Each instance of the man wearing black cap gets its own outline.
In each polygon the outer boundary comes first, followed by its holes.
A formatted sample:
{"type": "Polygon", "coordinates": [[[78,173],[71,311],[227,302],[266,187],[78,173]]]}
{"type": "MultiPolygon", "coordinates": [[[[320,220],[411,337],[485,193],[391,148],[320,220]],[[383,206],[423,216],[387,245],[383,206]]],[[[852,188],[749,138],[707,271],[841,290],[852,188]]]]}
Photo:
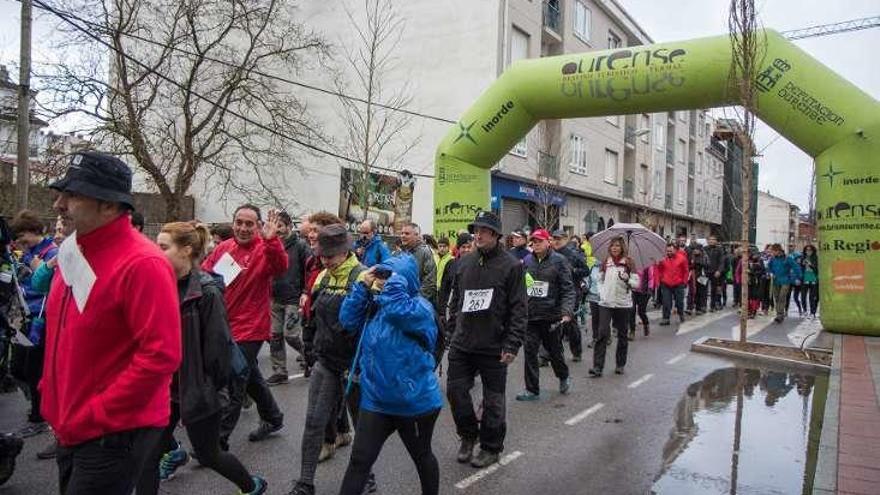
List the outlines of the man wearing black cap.
{"type": "Polygon", "coordinates": [[[132,228],[128,212],[132,209],[131,171],[120,159],[102,153],[86,152],[74,155],[64,178],[49,187],[59,192],[53,208],[76,229],[59,248],[59,272],[53,280],[46,306],[47,310],[45,370],[41,385],[43,396],[41,411],[53,428],[59,443],[57,457],[60,493],[68,495],[89,494],[129,495],[142,470],[148,454],[154,450],[170,417],[170,384],[181,358],[181,333],[179,313],[168,309],[178,307],[177,283],[172,267],[158,247],[132,228]]]}
{"type": "Polygon", "coordinates": [[[457,276],[454,281],[449,309],[450,319],[454,327],[448,360],[449,364],[447,394],[461,443],[457,458],[460,463],[470,462],[473,467],[482,468],[498,462],[506,433],[505,403],[507,367],[514,360],[522,342],[527,322],[527,302],[523,265],[505,250],[499,242],[501,235],[501,222],[493,212],[481,211],[469,226],[477,250],[461,258],[457,276]],[[481,376],[483,387],[483,411],[481,421],[477,420],[470,393],[477,373],[481,376]],[[480,441],[480,453],[473,459],[473,449],[478,437],[480,441]]]}
{"type": "Polygon", "coordinates": [[[510,238],[512,242],[512,246],[510,250],[510,253],[519,260],[522,261],[531,253],[527,246],[528,240],[524,231],[518,229],[510,233],[510,238]]]}

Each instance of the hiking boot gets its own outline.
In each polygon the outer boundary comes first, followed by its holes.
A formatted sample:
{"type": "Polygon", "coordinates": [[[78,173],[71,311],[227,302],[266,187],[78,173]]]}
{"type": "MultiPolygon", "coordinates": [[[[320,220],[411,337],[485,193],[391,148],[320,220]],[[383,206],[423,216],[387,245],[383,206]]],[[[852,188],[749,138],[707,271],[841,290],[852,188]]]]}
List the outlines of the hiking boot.
{"type": "Polygon", "coordinates": [[[58,443],[56,438],[53,438],[52,442],[49,443],[43,450],[39,451],[36,455],[37,459],[41,460],[45,460],[54,459],[57,455],[58,443]]]}
{"type": "Polygon", "coordinates": [[[278,385],[287,384],[289,381],[288,375],[284,373],[276,373],[266,379],[266,384],[269,386],[274,386],[278,385]]]}
{"type": "Polygon", "coordinates": [[[332,458],[335,456],[336,447],[335,443],[328,443],[324,442],[322,446],[318,459],[318,463],[323,462],[332,458]]]}
{"type": "Polygon", "coordinates": [[[571,377],[566,377],[568,378],[560,379],[559,390],[559,392],[564,395],[566,395],[570,392],[571,386],[571,377]]]}
{"type": "Polygon", "coordinates": [[[624,366],[617,366],[615,370],[615,374],[622,375],[624,374],[624,366]]]}
{"type": "Polygon", "coordinates": [[[540,399],[540,395],[526,390],[516,395],[516,401],[536,401],[540,399]]]}
{"type": "Polygon", "coordinates": [[[473,451],[475,444],[475,439],[470,439],[462,438],[461,441],[457,456],[457,462],[462,463],[467,463],[471,461],[473,455],[473,451]]]}
{"type": "Polygon", "coordinates": [[[494,464],[498,462],[500,457],[500,453],[494,453],[481,449],[477,456],[471,460],[471,466],[477,468],[484,468],[494,464]]]}
{"type": "Polygon", "coordinates": [[[189,462],[189,455],[178,442],[175,449],[165,453],[162,457],[159,464],[159,478],[161,482],[173,478],[177,470],[189,462]]]}
{"type": "Polygon", "coordinates": [[[44,421],[42,422],[30,422],[25,426],[16,432],[16,436],[22,439],[26,439],[31,437],[36,436],[49,431],[49,425],[44,421]]]}
{"type": "Polygon", "coordinates": [[[257,442],[262,441],[269,437],[272,434],[279,431],[283,428],[283,422],[279,422],[275,424],[270,423],[265,421],[261,421],[258,427],[248,435],[248,440],[252,442],[257,442]]]}
{"type": "Polygon", "coordinates": [[[255,486],[254,490],[247,492],[239,491],[239,495],[262,495],[266,493],[268,484],[264,479],[258,476],[251,476],[255,486]]]}
{"type": "Polygon", "coordinates": [[[597,368],[594,368],[590,369],[588,373],[589,373],[590,377],[594,378],[598,378],[602,376],[602,371],[597,368]]]}
{"type": "Polygon", "coordinates": [[[670,325],[670,321],[667,319],[663,319],[665,320],[661,320],[659,324],[661,326],[668,326],[670,325]]]}
{"type": "Polygon", "coordinates": [[[338,433],[336,437],[335,444],[335,448],[339,448],[347,446],[352,443],[352,437],[351,433],[338,433]]]}
{"type": "Polygon", "coordinates": [[[287,495],[315,495],[315,489],[314,485],[309,484],[299,481],[297,481],[293,488],[287,495]]]}

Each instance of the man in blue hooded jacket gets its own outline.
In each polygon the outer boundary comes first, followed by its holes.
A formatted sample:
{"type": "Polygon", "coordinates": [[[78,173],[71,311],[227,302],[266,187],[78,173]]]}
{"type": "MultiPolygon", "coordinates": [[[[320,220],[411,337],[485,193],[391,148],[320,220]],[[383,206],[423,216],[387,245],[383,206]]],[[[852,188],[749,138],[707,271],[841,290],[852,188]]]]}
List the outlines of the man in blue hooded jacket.
{"type": "Polygon", "coordinates": [[[772,277],[771,296],[775,306],[777,315],[774,321],[777,323],[781,323],[787,315],[787,303],[791,286],[795,284],[800,284],[801,273],[799,265],[790,257],[786,255],[780,244],[773,244],[770,251],[773,255],[768,264],[768,270],[772,277]]]}
{"type": "Polygon", "coordinates": [[[371,268],[345,299],[340,311],[340,321],[346,330],[355,334],[363,329],[355,356],[354,373],[360,376],[360,410],[352,455],[339,493],[357,495],[362,493],[372,467],[388,437],[397,430],[417,469],[423,494],[437,494],[439,487],[439,466],[431,448],[433,429],[442,405],[439,383],[433,371],[435,366],[434,352],[438,334],[433,305],[420,294],[420,282],[415,258],[408,254],[403,254],[371,268]]]}

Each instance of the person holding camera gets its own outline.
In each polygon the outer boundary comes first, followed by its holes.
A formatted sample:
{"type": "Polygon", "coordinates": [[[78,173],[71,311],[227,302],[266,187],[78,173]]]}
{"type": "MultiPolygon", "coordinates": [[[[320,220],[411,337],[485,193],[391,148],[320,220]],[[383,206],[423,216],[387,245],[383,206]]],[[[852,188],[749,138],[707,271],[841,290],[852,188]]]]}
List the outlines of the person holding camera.
{"type": "Polygon", "coordinates": [[[360,409],[350,461],[339,493],[346,495],[361,495],[372,467],[388,437],[396,431],[416,466],[423,494],[437,494],[439,487],[439,466],[431,447],[433,429],[443,404],[439,384],[433,371],[435,364],[434,353],[438,340],[438,329],[432,304],[419,294],[420,286],[416,262],[412,256],[405,254],[369,269],[361,282],[355,284],[343,303],[340,313],[341,324],[349,333],[356,334],[363,329],[355,359],[356,374],[360,375],[360,409]]]}

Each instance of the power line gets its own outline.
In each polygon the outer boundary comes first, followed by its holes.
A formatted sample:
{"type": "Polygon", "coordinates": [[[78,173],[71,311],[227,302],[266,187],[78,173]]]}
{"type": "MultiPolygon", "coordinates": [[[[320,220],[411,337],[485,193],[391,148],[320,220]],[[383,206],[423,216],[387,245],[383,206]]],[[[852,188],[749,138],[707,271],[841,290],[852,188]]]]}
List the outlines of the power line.
{"type": "MultiPolygon", "coordinates": [[[[373,106],[418,117],[454,125],[457,121],[382,103],[373,101],[369,101],[359,97],[328,89],[306,83],[256,70],[251,71],[257,75],[314,91],[373,106]]],[[[182,48],[173,46],[128,32],[119,32],[118,34],[140,41],[155,45],[159,47],[191,56],[198,56],[208,61],[234,68],[239,67],[231,62],[192,52],[182,48]]],[[[88,26],[95,28],[104,34],[108,34],[112,31],[104,25],[87,20],[68,11],[62,13],[88,26]]],[[[39,8],[44,9],[38,5],[39,8]]]]}
{"type": "MultiPolygon", "coordinates": [[[[214,106],[220,106],[219,103],[191,89],[186,88],[180,83],[163,74],[155,71],[146,64],[121,51],[88,30],[71,20],[67,14],[58,11],[39,0],[33,0],[38,7],[51,13],[95,41],[169,83],[183,90],[188,91],[194,96],[214,106]]],[[[273,129],[265,125],[255,121],[227,107],[226,112],[265,131],[298,144],[306,148],[359,166],[364,165],[355,159],[324,149],[273,129]]],[[[371,168],[397,173],[399,171],[373,165],[371,168]]],[[[433,179],[433,175],[412,173],[411,175],[433,179]]]]}
{"type": "Polygon", "coordinates": [[[841,33],[868,29],[880,27],[880,16],[874,16],[835,23],[818,25],[800,29],[785,31],[779,33],[790,40],[794,40],[820,36],[824,36],[841,33]]]}

